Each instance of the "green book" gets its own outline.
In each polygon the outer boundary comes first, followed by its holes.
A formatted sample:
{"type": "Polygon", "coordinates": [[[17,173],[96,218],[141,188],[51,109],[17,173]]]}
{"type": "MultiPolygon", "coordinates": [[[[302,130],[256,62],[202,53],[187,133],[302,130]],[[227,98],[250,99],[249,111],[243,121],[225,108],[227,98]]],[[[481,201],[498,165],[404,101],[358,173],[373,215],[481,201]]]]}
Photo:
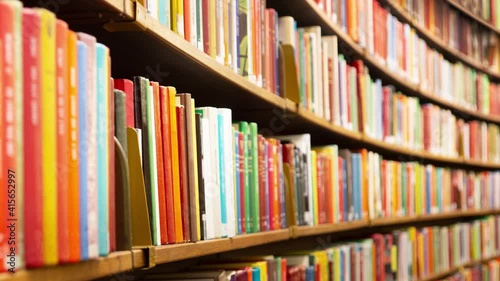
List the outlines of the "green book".
{"type": "Polygon", "coordinates": [[[244,185],[245,185],[244,189],[245,207],[245,224],[247,233],[251,233],[253,229],[253,223],[251,209],[251,200],[250,202],[251,194],[251,155],[250,151],[251,146],[250,129],[248,122],[242,121],[237,124],[238,130],[243,133],[244,137],[244,142],[243,146],[249,149],[244,149],[244,165],[245,181],[244,185]]]}
{"type": "Polygon", "coordinates": [[[249,173],[250,181],[250,203],[251,203],[250,207],[251,215],[253,223],[252,232],[259,232],[260,230],[259,193],[259,185],[258,162],[258,141],[257,137],[258,133],[258,128],[256,123],[253,122],[249,124],[250,132],[249,152],[250,156],[250,169],[249,173]]]}

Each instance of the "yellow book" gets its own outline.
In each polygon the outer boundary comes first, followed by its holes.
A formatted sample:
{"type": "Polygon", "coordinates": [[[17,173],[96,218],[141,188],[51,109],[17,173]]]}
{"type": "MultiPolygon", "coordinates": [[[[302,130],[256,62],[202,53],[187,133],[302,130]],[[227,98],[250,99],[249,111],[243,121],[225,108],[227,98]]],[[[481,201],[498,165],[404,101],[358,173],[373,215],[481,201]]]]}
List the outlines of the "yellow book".
{"type": "Polygon", "coordinates": [[[335,248],[334,251],[334,263],[335,267],[334,271],[335,271],[334,281],[340,281],[340,250],[339,248],[335,248]]]}
{"type": "MultiPolygon", "coordinates": [[[[194,166],[194,172],[193,170],[195,181],[195,195],[196,207],[195,205],[197,217],[196,215],[196,217],[197,225],[200,226],[200,215],[199,196],[198,173],[198,158],[197,151],[195,148],[193,152],[194,158],[193,156],[194,166]]],[[[191,98],[191,107],[193,110],[191,111],[193,123],[192,121],[192,131],[194,132],[192,135],[192,141],[193,147],[197,147],[196,125],[195,110],[195,100],[191,98]]],[[[197,230],[197,236],[198,240],[201,240],[201,236],[200,227],[198,227],[197,230]]]]}
{"type": "Polygon", "coordinates": [[[217,34],[216,13],[216,2],[220,0],[208,0],[209,2],[209,9],[208,13],[209,17],[209,27],[210,25],[209,34],[209,55],[214,58],[216,58],[217,54],[217,34]]]}
{"type": "Polygon", "coordinates": [[[42,95],[41,99],[42,103],[42,156],[43,170],[42,174],[43,192],[43,257],[45,264],[50,265],[58,264],[57,218],[57,173],[56,165],[57,161],[56,134],[56,107],[55,50],[55,34],[56,18],[54,14],[47,10],[41,9],[37,9],[41,19],[40,38],[41,48],[44,50],[52,50],[44,53],[41,59],[42,80],[41,81],[42,95]]]}
{"type": "Polygon", "coordinates": [[[420,233],[417,236],[418,241],[417,244],[418,250],[417,248],[418,254],[417,260],[419,265],[418,271],[420,276],[423,276],[424,274],[424,266],[423,268],[424,262],[424,235],[420,233]]]}
{"type": "Polygon", "coordinates": [[[171,24],[171,30],[178,34],[184,38],[184,23],[183,4],[183,0],[171,0],[170,2],[171,24]]]}
{"type": "Polygon", "coordinates": [[[329,274],[328,271],[328,259],[327,252],[325,251],[315,251],[313,254],[313,255],[315,259],[315,264],[319,264],[320,270],[320,281],[328,281],[329,274]]]}
{"type": "Polygon", "coordinates": [[[224,59],[224,65],[229,66],[230,62],[229,61],[229,35],[230,31],[229,22],[229,3],[228,5],[229,0],[222,0],[223,2],[223,21],[224,39],[223,37],[224,42],[223,47],[224,45],[224,56],[223,61],[224,59]]]}
{"type": "Polygon", "coordinates": [[[312,193],[313,199],[313,207],[312,205],[313,211],[313,223],[314,225],[318,224],[319,219],[318,208],[317,179],[317,168],[316,151],[312,150],[311,152],[312,172],[313,185],[312,187],[313,195],[312,193]]]}
{"type": "Polygon", "coordinates": [[[167,87],[169,95],[169,103],[171,142],[172,171],[173,183],[174,214],[175,233],[175,237],[176,242],[182,242],[183,240],[182,216],[181,203],[181,198],[179,168],[179,162],[178,145],[177,132],[176,101],[175,103],[176,89],[173,87],[167,87]]]}

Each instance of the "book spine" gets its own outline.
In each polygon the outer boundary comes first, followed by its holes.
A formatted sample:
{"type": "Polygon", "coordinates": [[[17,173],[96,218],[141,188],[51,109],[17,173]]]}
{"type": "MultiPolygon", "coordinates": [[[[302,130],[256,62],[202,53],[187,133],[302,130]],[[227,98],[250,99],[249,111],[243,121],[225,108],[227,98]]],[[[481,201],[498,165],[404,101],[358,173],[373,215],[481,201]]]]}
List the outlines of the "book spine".
{"type": "MultiPolygon", "coordinates": [[[[43,266],[43,237],[42,233],[43,215],[43,205],[42,158],[41,142],[38,141],[34,142],[33,139],[41,139],[42,135],[40,119],[41,102],[40,49],[40,17],[35,11],[26,9],[23,12],[23,32],[25,40],[23,40],[23,74],[24,106],[23,110],[24,118],[24,170],[31,171],[29,176],[25,175],[24,184],[25,199],[23,212],[26,220],[24,229],[26,264],[29,267],[43,266]]],[[[2,107],[3,101],[2,96],[3,88],[0,88],[0,107],[2,107]]],[[[0,55],[0,69],[4,69],[2,63],[4,55],[0,55]]],[[[0,75],[0,85],[3,85],[3,72],[0,75]]],[[[3,143],[4,134],[0,134],[0,143],[3,143]]],[[[8,19],[7,15],[2,10],[3,19],[8,19]]],[[[0,154],[0,165],[3,171],[2,158],[0,154]]],[[[3,113],[0,117],[0,124],[3,124],[3,113]]],[[[8,241],[1,241],[0,244],[6,243],[8,241]]],[[[2,21],[1,26],[7,26],[2,21]]],[[[0,50],[3,50],[1,44],[0,42],[0,50]]],[[[1,211],[0,215],[5,215],[1,211]]],[[[2,266],[0,271],[4,271],[2,266]]]]}
{"type": "Polygon", "coordinates": [[[176,242],[174,201],[173,194],[174,183],[173,182],[174,176],[173,178],[172,147],[172,143],[171,136],[172,136],[170,124],[170,100],[168,88],[160,86],[160,100],[159,98],[161,121],[161,132],[163,144],[163,164],[165,196],[165,211],[167,243],[171,244],[176,242]]]}
{"type": "MultiPolygon", "coordinates": [[[[49,52],[41,58],[41,84],[42,92],[41,97],[43,111],[42,114],[42,155],[43,177],[43,242],[44,264],[48,265],[57,264],[58,260],[58,253],[57,230],[58,226],[57,215],[57,186],[56,181],[57,177],[56,162],[57,164],[56,143],[57,138],[56,123],[56,98],[55,94],[56,90],[55,63],[55,52],[49,52]]],[[[38,10],[41,18],[41,43],[42,49],[49,50],[55,50],[56,41],[56,20],[55,15],[48,11],[44,10],[38,10]]],[[[7,87],[12,87],[13,80],[9,81],[8,75],[4,81],[7,87]]],[[[3,69],[9,69],[8,64],[3,69]]],[[[9,162],[5,161],[7,166],[9,162]]]]}
{"type": "Polygon", "coordinates": [[[109,142],[108,131],[109,127],[107,123],[108,118],[109,86],[109,80],[106,63],[109,55],[109,48],[97,42],[96,47],[96,57],[97,93],[97,155],[97,161],[98,200],[98,228],[99,238],[98,242],[99,248],[99,255],[104,256],[109,253],[109,192],[109,149],[108,140],[109,142]]]}
{"type": "Polygon", "coordinates": [[[221,237],[227,237],[228,228],[228,214],[226,196],[226,192],[228,192],[228,186],[226,186],[226,173],[229,171],[226,171],[225,165],[230,163],[226,163],[224,155],[224,138],[225,134],[224,130],[227,128],[224,128],[224,118],[222,113],[218,111],[217,118],[217,129],[218,151],[219,175],[220,201],[220,206],[221,214],[220,212],[221,228],[221,237]]]}
{"type": "Polygon", "coordinates": [[[183,241],[189,241],[190,237],[189,212],[188,184],[187,163],[186,136],[185,135],[186,130],[185,111],[185,107],[181,105],[176,106],[177,127],[178,149],[179,153],[180,191],[181,203],[180,201],[181,208],[183,241]]]}
{"type": "Polygon", "coordinates": [[[246,157],[245,153],[246,149],[246,136],[241,130],[238,134],[239,145],[238,146],[239,150],[238,152],[240,161],[239,162],[239,168],[240,188],[240,192],[239,202],[240,200],[241,223],[242,233],[246,233],[247,225],[247,208],[246,196],[247,184],[246,161],[246,157]]]}
{"type": "Polygon", "coordinates": [[[260,232],[260,228],[259,195],[259,185],[258,162],[258,145],[257,134],[258,136],[257,128],[257,124],[253,122],[249,124],[250,136],[250,146],[251,160],[250,164],[251,174],[251,190],[250,197],[251,207],[253,226],[253,232],[260,232]]]}
{"type": "Polygon", "coordinates": [[[69,145],[68,109],[67,102],[68,104],[67,69],[67,47],[68,27],[66,23],[60,20],[56,20],[56,48],[55,52],[56,78],[56,110],[57,114],[56,118],[57,122],[56,126],[57,134],[57,192],[58,200],[57,204],[58,210],[58,215],[57,219],[58,223],[58,253],[59,261],[63,262],[67,262],[69,258],[69,229],[68,210],[70,205],[68,200],[69,186],[69,145]]]}

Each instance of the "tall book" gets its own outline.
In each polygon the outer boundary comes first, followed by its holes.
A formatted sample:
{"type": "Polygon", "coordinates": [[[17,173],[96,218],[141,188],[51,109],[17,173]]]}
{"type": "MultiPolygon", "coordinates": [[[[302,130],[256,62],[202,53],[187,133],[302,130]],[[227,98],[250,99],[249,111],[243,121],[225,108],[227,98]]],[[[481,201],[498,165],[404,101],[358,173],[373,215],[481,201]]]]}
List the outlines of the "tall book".
{"type": "Polygon", "coordinates": [[[188,190],[189,186],[188,177],[187,156],[186,145],[186,123],[185,119],[186,111],[183,105],[181,105],[180,99],[177,95],[176,100],[177,133],[179,158],[179,167],[180,189],[181,205],[182,223],[183,241],[189,241],[190,235],[189,220],[190,222],[189,209],[189,194],[188,190]]]}
{"type": "Polygon", "coordinates": [[[94,258],[98,256],[98,197],[97,166],[97,97],[96,93],[97,89],[96,52],[96,38],[90,35],[83,33],[78,33],[79,40],[85,44],[87,48],[87,60],[86,67],[87,71],[86,76],[88,83],[85,87],[86,93],[85,101],[86,107],[85,115],[79,116],[87,116],[85,138],[80,137],[80,142],[85,142],[87,161],[87,167],[86,172],[87,178],[86,211],[86,217],[87,245],[88,251],[86,251],[87,258],[94,258]]]}
{"type": "Polygon", "coordinates": [[[57,132],[57,191],[58,199],[57,204],[58,210],[58,257],[61,262],[67,262],[69,258],[69,252],[68,211],[70,203],[68,199],[69,188],[71,187],[69,180],[69,139],[68,106],[69,100],[66,95],[69,95],[67,84],[67,63],[67,50],[68,52],[67,40],[69,30],[67,24],[61,20],[56,20],[56,48],[55,53],[56,57],[56,110],[57,114],[56,118],[57,122],[56,128],[57,132]]]}
{"type": "MultiPolygon", "coordinates": [[[[43,265],[43,194],[42,142],[38,141],[32,141],[34,138],[40,140],[42,137],[41,118],[40,114],[41,110],[41,49],[40,40],[41,32],[40,28],[41,24],[41,19],[39,14],[35,11],[31,9],[23,9],[23,32],[25,40],[23,40],[23,76],[24,106],[23,110],[24,114],[24,148],[25,152],[24,159],[24,170],[31,171],[30,175],[25,177],[24,183],[25,199],[24,209],[25,223],[24,221],[26,265],[28,267],[35,267],[43,265]]],[[[0,89],[0,104],[2,104],[1,94],[3,93],[3,86],[0,89]]],[[[2,67],[3,55],[0,55],[0,70],[2,67]]],[[[2,11],[3,19],[8,19],[7,14],[2,11]]],[[[0,75],[0,85],[2,85],[3,75],[0,75]]],[[[0,123],[2,125],[3,115],[0,115],[0,123]]],[[[4,243],[7,244],[6,240],[0,241],[0,245],[4,243]]],[[[0,155],[0,166],[2,166],[2,158],[0,155]]],[[[0,212],[1,216],[3,213],[6,209],[0,212]]],[[[1,24],[6,27],[6,22],[1,24]]],[[[0,139],[3,138],[3,134],[1,134],[0,139]]],[[[1,45],[0,50],[3,50],[1,45]]]]}
{"type": "Polygon", "coordinates": [[[110,164],[109,153],[109,107],[109,90],[110,76],[108,70],[109,49],[101,43],[96,43],[96,76],[97,90],[95,94],[97,95],[97,166],[98,170],[97,174],[98,188],[98,225],[99,241],[98,243],[100,256],[106,256],[110,250],[109,239],[109,203],[110,181],[109,168],[110,164]]]}

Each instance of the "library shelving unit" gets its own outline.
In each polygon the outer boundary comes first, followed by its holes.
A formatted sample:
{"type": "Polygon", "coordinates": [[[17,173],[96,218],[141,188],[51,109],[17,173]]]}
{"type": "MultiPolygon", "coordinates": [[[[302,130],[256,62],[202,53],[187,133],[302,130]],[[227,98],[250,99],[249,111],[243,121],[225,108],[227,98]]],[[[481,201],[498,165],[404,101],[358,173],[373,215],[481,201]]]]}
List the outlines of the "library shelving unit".
{"type": "MultiPolygon", "coordinates": [[[[110,48],[113,59],[113,76],[149,75],[159,82],[175,81],[175,86],[191,93],[208,93],[196,96],[197,103],[232,108],[235,115],[266,127],[271,117],[278,115],[289,123],[280,133],[309,132],[313,140],[327,138],[342,144],[354,143],[385,155],[397,155],[408,159],[443,165],[475,169],[500,169],[500,163],[486,162],[443,156],[389,144],[358,132],[354,132],[332,124],[290,100],[276,95],[250,82],[219,63],[161,24],[147,13],[146,9],[134,0],[87,0],[83,1],[64,1],[54,7],[58,17],[67,21],[74,29],[91,33],[110,48]]],[[[115,252],[106,257],[80,263],[21,270],[14,274],[0,274],[0,281],[43,280],[91,280],[136,269],[150,268],[156,265],[283,241],[293,244],[297,238],[336,233],[420,224],[427,224],[500,214],[500,210],[463,211],[412,217],[403,217],[311,226],[294,226],[280,230],[242,235],[229,238],[153,247],[135,248],[129,251],[115,252]]],[[[481,113],[458,105],[422,90],[396,73],[390,71],[355,42],[326,16],[313,0],[268,0],[268,6],[276,9],[280,15],[292,15],[301,26],[320,25],[323,35],[337,35],[341,51],[363,60],[375,77],[393,85],[408,95],[418,97],[447,109],[464,118],[500,124],[500,117],[481,113]]],[[[500,81],[500,74],[451,48],[412,19],[410,15],[391,0],[380,0],[399,19],[410,24],[427,43],[442,53],[486,74],[494,81],[500,81]]],[[[448,0],[449,3],[477,22],[499,34],[499,30],[466,10],[453,0],[448,0]]],[[[448,276],[464,268],[489,260],[485,259],[463,265],[421,280],[434,280],[448,276]]],[[[37,1],[22,1],[28,6],[38,6],[37,1]]]]}

